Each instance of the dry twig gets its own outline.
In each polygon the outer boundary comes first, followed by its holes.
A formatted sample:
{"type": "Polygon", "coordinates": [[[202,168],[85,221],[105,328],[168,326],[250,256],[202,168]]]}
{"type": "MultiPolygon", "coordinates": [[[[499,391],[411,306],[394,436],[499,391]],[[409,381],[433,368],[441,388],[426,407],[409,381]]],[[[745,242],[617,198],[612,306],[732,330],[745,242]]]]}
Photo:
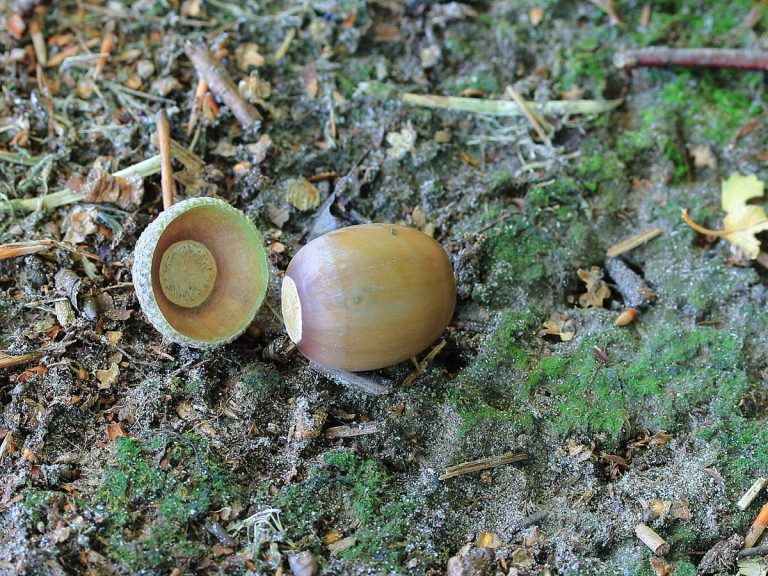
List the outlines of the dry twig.
{"type": "Polygon", "coordinates": [[[767,478],[759,477],[737,502],[737,507],[743,511],[748,507],[765,486],[768,481],[767,478]]]}
{"type": "Polygon", "coordinates": [[[0,260],[21,256],[33,254],[47,250],[52,245],[56,242],[47,238],[38,240],[24,241],[0,245],[0,260]]]}
{"type": "MultiPolygon", "coordinates": [[[[523,116],[524,112],[515,102],[507,100],[494,100],[408,93],[402,93],[401,100],[406,104],[431,108],[486,114],[494,116],[523,116]]],[[[544,103],[525,102],[529,108],[540,115],[588,115],[605,113],[618,107],[624,100],[610,100],[606,101],[592,100],[552,100],[544,103]]]]}
{"type": "Polygon", "coordinates": [[[744,548],[749,548],[753,547],[768,525],[768,502],[761,509],[759,513],[746,535],[744,541],[744,548]]]}
{"type": "Polygon", "coordinates": [[[606,252],[606,254],[609,258],[613,258],[642,245],[655,238],[663,233],[662,228],[654,227],[633,235],[630,237],[610,247],[606,252]]]}
{"type": "Polygon", "coordinates": [[[514,451],[505,453],[499,456],[484,458],[459,464],[454,466],[447,467],[445,471],[438,479],[443,480],[457,476],[497,467],[504,465],[527,460],[529,457],[526,452],[518,451],[514,451]]]}
{"type": "Polygon", "coordinates": [[[505,90],[505,95],[509,96],[520,108],[525,116],[531,124],[536,132],[540,140],[545,143],[548,147],[552,146],[549,134],[545,130],[541,119],[533,112],[519,93],[510,85],[508,85],[505,90]]]}
{"type": "Polygon", "coordinates": [[[768,52],[750,50],[703,48],[685,48],[652,47],[618,52],[614,58],[614,64],[619,68],[629,69],[639,67],[692,67],[731,68],[747,70],[768,70],[768,52]]]}
{"type": "Polygon", "coordinates": [[[373,421],[371,422],[364,422],[352,425],[345,425],[330,427],[325,431],[325,437],[330,439],[354,437],[376,433],[380,431],[380,423],[373,421]]]}
{"type": "Polygon", "coordinates": [[[171,142],[169,121],[167,115],[164,110],[160,110],[157,114],[156,119],[158,146],[161,164],[161,185],[163,202],[163,206],[165,210],[169,209],[174,204],[175,190],[175,184],[173,178],[173,171],[171,163],[171,142]]]}
{"type": "Polygon", "coordinates": [[[43,351],[36,352],[14,356],[0,356],[0,369],[12,367],[39,359],[43,355],[43,351]]]}
{"type": "Polygon", "coordinates": [[[262,117],[256,108],[241,97],[234,82],[222,64],[216,60],[212,54],[203,46],[187,42],[185,46],[185,52],[199,74],[204,80],[210,90],[221,99],[228,106],[243,128],[248,129],[261,121],[262,117]]]}

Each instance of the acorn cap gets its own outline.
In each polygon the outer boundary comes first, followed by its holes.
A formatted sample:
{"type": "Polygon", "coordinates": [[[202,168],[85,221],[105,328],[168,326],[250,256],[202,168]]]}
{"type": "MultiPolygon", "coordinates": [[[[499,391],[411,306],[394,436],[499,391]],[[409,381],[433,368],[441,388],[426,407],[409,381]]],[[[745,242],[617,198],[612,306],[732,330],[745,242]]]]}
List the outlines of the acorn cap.
{"type": "Polygon", "coordinates": [[[144,230],[137,243],[132,271],[134,287],[141,306],[149,321],[165,337],[174,342],[198,348],[211,348],[228,343],[244,332],[261,306],[266,293],[269,275],[267,259],[261,234],[245,215],[222,200],[202,197],[185,200],[164,211],[144,230]]]}

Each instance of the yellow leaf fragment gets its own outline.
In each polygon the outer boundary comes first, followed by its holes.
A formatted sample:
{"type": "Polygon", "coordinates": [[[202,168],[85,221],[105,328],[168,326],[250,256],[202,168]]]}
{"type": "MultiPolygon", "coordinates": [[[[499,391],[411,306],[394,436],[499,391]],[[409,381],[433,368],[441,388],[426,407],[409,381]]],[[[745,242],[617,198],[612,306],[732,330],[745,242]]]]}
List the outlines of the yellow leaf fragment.
{"type": "Polygon", "coordinates": [[[747,204],[747,200],[764,196],[764,183],[753,175],[743,176],[735,172],[727,180],[723,181],[721,189],[721,205],[726,214],[723,221],[724,230],[711,230],[701,226],[693,221],[686,210],[682,210],[683,217],[687,224],[700,233],[715,236],[723,237],[733,244],[744,250],[750,259],[756,259],[760,253],[760,243],[755,236],[758,233],[768,229],[768,217],[763,207],[747,204]]]}

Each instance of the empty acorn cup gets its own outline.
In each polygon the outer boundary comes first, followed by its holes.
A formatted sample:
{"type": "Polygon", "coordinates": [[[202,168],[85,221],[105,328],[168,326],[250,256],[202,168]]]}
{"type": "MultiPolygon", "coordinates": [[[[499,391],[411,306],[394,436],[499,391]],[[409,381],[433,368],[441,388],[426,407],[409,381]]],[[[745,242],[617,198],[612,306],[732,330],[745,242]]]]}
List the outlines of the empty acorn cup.
{"type": "Polygon", "coordinates": [[[144,231],[137,242],[132,272],[134,285],[140,304],[148,319],[162,335],[173,342],[198,348],[211,348],[228,343],[244,332],[261,306],[267,289],[269,273],[266,254],[260,233],[245,215],[222,200],[211,198],[193,198],[178,203],[162,213],[144,231]]]}

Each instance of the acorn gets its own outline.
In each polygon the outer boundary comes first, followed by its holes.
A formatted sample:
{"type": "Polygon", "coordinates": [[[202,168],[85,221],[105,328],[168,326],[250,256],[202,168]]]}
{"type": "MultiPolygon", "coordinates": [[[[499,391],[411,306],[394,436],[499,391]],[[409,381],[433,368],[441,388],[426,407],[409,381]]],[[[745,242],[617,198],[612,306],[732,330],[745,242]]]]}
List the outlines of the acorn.
{"type": "Polygon", "coordinates": [[[219,199],[201,197],[185,200],[164,211],[144,230],[137,243],[132,271],[134,287],[141,306],[151,324],[167,339],[177,343],[198,348],[212,348],[230,342],[245,331],[262,304],[268,287],[269,269],[261,234],[243,213],[219,199]]]}
{"type": "Polygon", "coordinates": [[[338,229],[315,239],[298,251],[288,266],[281,288],[283,317],[289,337],[307,358],[325,367],[349,371],[372,370],[395,364],[414,356],[432,344],[446,328],[455,309],[456,286],[451,264],[443,247],[429,236],[417,230],[390,224],[367,224],[338,229]]]}

